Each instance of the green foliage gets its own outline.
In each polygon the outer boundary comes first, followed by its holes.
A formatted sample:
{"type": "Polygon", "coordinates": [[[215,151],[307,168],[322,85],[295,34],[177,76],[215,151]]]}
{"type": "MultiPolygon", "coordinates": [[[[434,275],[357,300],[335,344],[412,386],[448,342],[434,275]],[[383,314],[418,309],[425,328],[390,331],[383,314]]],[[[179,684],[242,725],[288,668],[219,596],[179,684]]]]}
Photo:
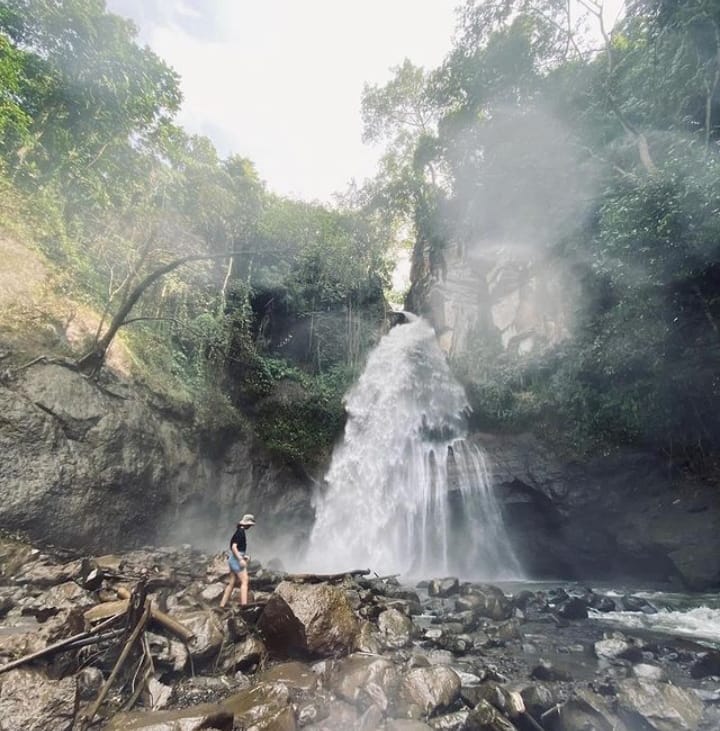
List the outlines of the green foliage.
{"type": "MultiPolygon", "coordinates": [[[[564,303],[568,335],[524,355],[502,346],[499,332],[486,323],[471,337],[468,351],[454,355],[452,366],[467,388],[477,428],[537,430],[580,452],[631,444],[647,446],[706,469],[720,452],[720,383],[716,374],[720,343],[720,155],[720,3],[714,0],[675,3],[664,0],[635,0],[614,30],[601,25],[601,4],[583,2],[584,14],[561,0],[467,0],[461,9],[454,47],[439,69],[423,73],[406,63],[386,87],[366,89],[364,104],[367,137],[388,139],[387,154],[370,191],[377,206],[411,229],[414,241],[413,285],[405,304],[420,310],[433,281],[442,278],[448,248],[467,253],[475,266],[491,271],[499,250],[508,269],[513,262],[520,286],[527,277],[544,278],[564,303]],[[561,289],[580,288],[576,301],[561,289]],[[418,112],[429,122],[418,132],[418,112]],[[594,38],[583,30],[594,26],[594,38]]],[[[488,308],[503,299],[503,287],[496,296],[492,282],[487,288],[488,308]]]]}
{"type": "Polygon", "coordinates": [[[266,361],[269,372],[274,374],[276,382],[286,387],[292,383],[301,387],[295,391],[290,388],[288,396],[271,399],[259,405],[257,411],[257,431],[267,448],[290,463],[315,466],[328,457],[330,448],[341,433],[345,419],[342,397],[356,376],[356,372],[340,366],[318,376],[309,376],[278,361],[266,361]]]}

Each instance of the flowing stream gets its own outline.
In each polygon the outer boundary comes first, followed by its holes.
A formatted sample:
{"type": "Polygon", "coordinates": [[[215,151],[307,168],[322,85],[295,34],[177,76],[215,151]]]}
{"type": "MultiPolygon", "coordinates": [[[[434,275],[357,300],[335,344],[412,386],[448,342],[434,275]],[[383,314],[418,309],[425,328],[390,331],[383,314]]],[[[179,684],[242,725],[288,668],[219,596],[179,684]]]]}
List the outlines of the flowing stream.
{"type": "Polygon", "coordinates": [[[468,578],[492,580],[518,578],[522,573],[505,533],[501,511],[492,489],[483,452],[466,439],[468,403],[463,389],[454,379],[432,329],[424,320],[409,315],[410,322],[392,328],[370,355],[364,373],[345,398],[348,417],[343,442],[336,447],[326,479],[326,489],[316,499],[316,521],[312,531],[306,562],[315,571],[337,571],[368,567],[379,573],[421,577],[453,574],[468,578]]]}

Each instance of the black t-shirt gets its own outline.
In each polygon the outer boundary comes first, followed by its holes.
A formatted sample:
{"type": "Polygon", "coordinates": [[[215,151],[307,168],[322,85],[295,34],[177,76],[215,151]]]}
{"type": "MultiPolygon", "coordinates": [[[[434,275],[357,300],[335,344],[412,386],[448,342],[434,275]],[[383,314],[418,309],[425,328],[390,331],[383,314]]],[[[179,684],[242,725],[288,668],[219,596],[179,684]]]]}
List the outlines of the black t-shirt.
{"type": "Polygon", "coordinates": [[[236,544],[239,552],[242,556],[246,551],[246,536],[245,531],[243,527],[238,526],[230,541],[230,547],[231,553],[233,544],[236,544]]]}

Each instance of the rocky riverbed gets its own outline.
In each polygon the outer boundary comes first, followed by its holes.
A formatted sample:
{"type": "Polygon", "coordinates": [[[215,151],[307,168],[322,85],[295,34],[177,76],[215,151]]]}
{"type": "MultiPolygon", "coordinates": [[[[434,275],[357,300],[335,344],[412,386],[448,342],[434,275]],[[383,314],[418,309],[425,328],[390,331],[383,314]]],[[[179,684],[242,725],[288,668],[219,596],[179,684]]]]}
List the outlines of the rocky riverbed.
{"type": "Polygon", "coordinates": [[[242,609],[235,599],[226,611],[218,608],[225,575],[225,557],[204,555],[188,546],[145,549],[114,556],[79,557],[41,551],[19,540],[0,541],[0,665],[0,727],[6,731],[97,728],[175,731],[197,729],[317,730],[412,731],[423,729],[587,731],[679,731],[720,729],[720,651],[646,632],[628,634],[605,627],[593,615],[617,609],[651,614],[655,607],[639,596],[610,597],[588,589],[504,592],[500,587],[436,577],[412,587],[359,571],[331,577],[285,574],[279,566],[252,564],[253,603],[242,609]],[[141,586],[140,613],[132,613],[141,586]]]}

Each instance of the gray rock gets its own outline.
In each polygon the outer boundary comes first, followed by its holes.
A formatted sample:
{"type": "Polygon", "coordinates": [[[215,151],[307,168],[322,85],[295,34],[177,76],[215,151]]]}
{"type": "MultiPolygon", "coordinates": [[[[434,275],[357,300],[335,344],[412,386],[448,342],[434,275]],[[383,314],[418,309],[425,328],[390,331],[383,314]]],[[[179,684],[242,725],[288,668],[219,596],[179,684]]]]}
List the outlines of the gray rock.
{"type": "Polygon", "coordinates": [[[295,545],[312,523],[311,488],[309,479],[296,477],[286,468],[272,463],[264,449],[242,433],[216,444],[212,454],[199,446],[200,435],[193,431],[192,415],[174,414],[145,390],[117,382],[103,388],[72,370],[59,365],[38,363],[22,372],[12,384],[0,384],[0,410],[4,417],[0,424],[0,483],[3,487],[3,499],[0,505],[0,527],[24,531],[43,542],[89,550],[107,550],[108,546],[123,548],[160,542],[170,535],[175,543],[190,539],[196,546],[204,540],[216,546],[216,535],[230,535],[232,525],[225,516],[236,514],[238,504],[252,507],[259,494],[263,496],[263,539],[280,547],[290,534],[295,545]]]}
{"type": "Polygon", "coordinates": [[[220,731],[233,731],[233,713],[219,705],[209,704],[205,704],[184,709],[172,711],[141,712],[116,714],[105,727],[106,731],[174,731],[190,729],[216,729],[220,731]]]}
{"type": "Polygon", "coordinates": [[[297,657],[326,657],[347,655],[354,647],[361,627],[341,588],[324,584],[300,585],[282,581],[270,598],[260,618],[258,627],[271,654],[278,658],[297,657]]]}
{"type": "Polygon", "coordinates": [[[486,701],[482,700],[469,712],[465,727],[465,731],[517,731],[516,726],[501,714],[486,701]]]}
{"type": "Polygon", "coordinates": [[[413,623],[409,618],[397,610],[392,608],[382,612],[378,618],[378,627],[383,644],[388,648],[393,649],[397,649],[408,646],[411,642],[411,638],[413,633],[413,623]]]}
{"type": "Polygon", "coordinates": [[[70,731],[73,725],[77,706],[77,695],[76,682],[74,678],[52,681],[36,670],[16,669],[5,674],[0,685],[0,723],[4,731],[70,731]]]}
{"type": "Polygon", "coordinates": [[[640,680],[650,682],[662,682],[667,680],[667,676],[662,667],[645,663],[640,663],[633,666],[633,675],[640,680]]]}
{"type": "Polygon", "coordinates": [[[629,725],[644,723],[656,731],[696,731],[703,713],[703,702],[694,692],[664,683],[651,683],[635,679],[629,679],[619,682],[617,695],[619,712],[629,725]]]}
{"type": "MultiPolygon", "coordinates": [[[[398,694],[398,705],[400,709],[412,714],[418,713],[425,716],[431,715],[445,708],[449,708],[460,696],[461,686],[461,680],[454,671],[445,665],[436,665],[426,668],[417,668],[410,671],[401,679],[398,694]]],[[[406,715],[404,712],[397,715],[406,715]]]]}
{"type": "Polygon", "coordinates": [[[428,588],[428,592],[430,596],[439,597],[449,597],[458,593],[459,591],[459,580],[455,577],[449,577],[445,578],[437,578],[430,581],[428,588]]]}
{"type": "Polygon", "coordinates": [[[386,712],[394,695],[400,680],[397,669],[392,662],[384,658],[372,657],[361,655],[351,655],[338,662],[332,673],[330,681],[330,688],[343,700],[364,709],[374,705],[386,712]]]}

